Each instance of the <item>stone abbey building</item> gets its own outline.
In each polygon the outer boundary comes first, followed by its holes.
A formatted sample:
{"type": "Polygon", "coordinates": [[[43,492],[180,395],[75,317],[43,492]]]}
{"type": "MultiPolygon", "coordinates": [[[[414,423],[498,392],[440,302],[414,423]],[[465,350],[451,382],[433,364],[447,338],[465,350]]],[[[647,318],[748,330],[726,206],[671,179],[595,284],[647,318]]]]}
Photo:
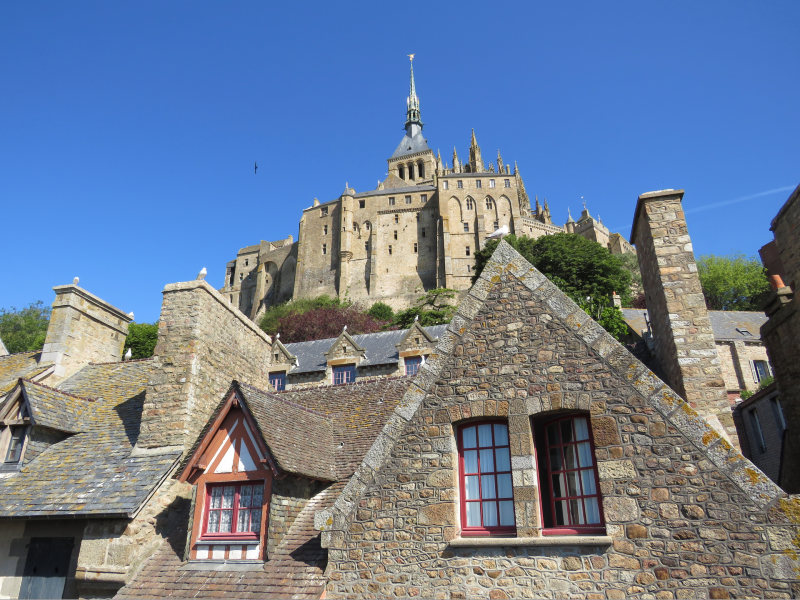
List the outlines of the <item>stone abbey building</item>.
{"type": "Polygon", "coordinates": [[[564,227],[553,224],[548,203],[530,202],[518,167],[505,164],[498,150],[496,166],[491,160],[485,162],[473,130],[468,158],[462,162],[454,149],[451,167],[430,149],[423,133],[419,99],[416,92],[412,65],[404,136],[388,161],[388,177],[373,190],[358,193],[348,185],[338,198],[305,209],[299,223],[299,237],[253,245],[240,249],[235,260],[228,262],[224,285],[220,290],[229,301],[254,320],[269,306],[294,298],[314,297],[325,294],[370,304],[379,300],[403,309],[427,290],[443,286],[465,292],[471,284],[475,250],[482,248],[487,235],[504,226],[511,233],[536,237],[562,232],[575,233],[609,248],[614,253],[634,252],[631,246],[619,233],[612,233],[585,208],[577,222],[570,216],[564,227]]]}

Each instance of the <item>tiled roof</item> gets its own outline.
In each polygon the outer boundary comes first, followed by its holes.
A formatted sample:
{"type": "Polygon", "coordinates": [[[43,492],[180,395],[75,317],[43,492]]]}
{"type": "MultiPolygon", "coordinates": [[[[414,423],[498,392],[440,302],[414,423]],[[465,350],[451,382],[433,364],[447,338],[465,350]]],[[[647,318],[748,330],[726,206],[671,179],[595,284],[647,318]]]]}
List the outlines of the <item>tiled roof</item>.
{"type": "Polygon", "coordinates": [[[317,599],[323,594],[325,584],[324,571],[327,561],[327,551],[321,547],[319,532],[313,528],[314,512],[329,507],[344,488],[344,483],[335,483],[322,491],[308,501],[262,569],[242,572],[226,571],[205,571],[184,569],[182,559],[186,537],[186,525],[171,537],[142,568],[133,580],[119,591],[116,598],[186,598],[209,597],[242,598],[282,598],[317,599]]]}
{"type": "Polygon", "coordinates": [[[82,430],[79,421],[80,415],[92,404],[91,400],[63,392],[53,388],[24,379],[22,383],[25,395],[31,408],[33,424],[70,433],[76,433],[82,430]]]}
{"type": "MultiPolygon", "coordinates": [[[[760,328],[768,320],[764,312],[738,311],[718,311],[712,310],[708,312],[715,339],[724,340],[760,341],[760,328]],[[748,332],[752,335],[747,335],[741,332],[748,332]]],[[[632,329],[638,334],[647,329],[645,317],[648,311],[641,309],[622,308],[625,320],[632,329]]]]}
{"type": "Polygon", "coordinates": [[[291,401],[287,398],[266,392],[247,385],[241,385],[240,390],[257,424],[264,439],[279,467],[285,471],[328,481],[335,481],[333,425],[332,419],[321,413],[304,407],[291,401]]]}
{"type": "Polygon", "coordinates": [[[361,382],[357,381],[351,384],[310,388],[294,391],[281,392],[279,396],[300,405],[328,415],[332,419],[334,450],[337,477],[341,479],[350,477],[385,425],[392,412],[411,384],[413,377],[395,377],[361,382]]]}
{"type": "Polygon", "coordinates": [[[79,415],[78,426],[81,432],[49,447],[17,473],[0,480],[0,517],[12,517],[130,515],[136,512],[152,490],[169,473],[181,452],[133,457],[129,456],[138,436],[146,386],[152,366],[152,360],[87,366],[60,384],[57,389],[85,398],[95,398],[90,407],[79,415]]]}
{"type": "MultiPolygon", "coordinates": [[[[367,358],[359,364],[359,367],[397,363],[399,359],[396,344],[400,342],[408,330],[398,330],[351,336],[359,345],[365,349],[367,358]]],[[[325,371],[327,363],[324,355],[338,338],[329,338],[327,339],[285,344],[286,349],[298,358],[298,366],[291,370],[289,374],[296,374],[308,372],[325,371]]],[[[443,334],[446,329],[447,325],[438,325],[423,328],[435,339],[443,334]]]]}
{"type": "Polygon", "coordinates": [[[31,378],[47,369],[53,363],[38,363],[42,352],[36,351],[0,356],[0,396],[5,394],[15,387],[19,378],[31,378]]]}

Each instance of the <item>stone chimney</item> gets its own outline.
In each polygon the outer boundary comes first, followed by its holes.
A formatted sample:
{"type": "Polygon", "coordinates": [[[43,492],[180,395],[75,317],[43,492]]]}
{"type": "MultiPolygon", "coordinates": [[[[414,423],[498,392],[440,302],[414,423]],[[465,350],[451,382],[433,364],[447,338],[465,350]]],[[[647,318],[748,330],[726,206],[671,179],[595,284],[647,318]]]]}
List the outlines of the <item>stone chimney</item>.
{"type": "Polygon", "coordinates": [[[90,362],[98,363],[120,361],[128,331],[128,324],[132,321],[132,317],[75,284],[53,287],[56,295],[42,353],[41,362],[52,362],[56,364],[52,378],[59,380],[69,376],[90,362]]]}
{"type": "Polygon", "coordinates": [[[142,415],[141,429],[135,452],[167,448],[190,447],[234,379],[262,389],[268,389],[272,352],[272,340],[243,313],[202,279],[170,284],[164,288],[157,343],[142,415]]]}
{"type": "Polygon", "coordinates": [[[662,190],[642,194],[638,199],[632,228],[631,241],[636,247],[657,358],[666,376],[666,382],[731,443],[738,447],[738,441],[715,344],[714,334],[710,322],[682,206],[683,190],[662,190]]]}

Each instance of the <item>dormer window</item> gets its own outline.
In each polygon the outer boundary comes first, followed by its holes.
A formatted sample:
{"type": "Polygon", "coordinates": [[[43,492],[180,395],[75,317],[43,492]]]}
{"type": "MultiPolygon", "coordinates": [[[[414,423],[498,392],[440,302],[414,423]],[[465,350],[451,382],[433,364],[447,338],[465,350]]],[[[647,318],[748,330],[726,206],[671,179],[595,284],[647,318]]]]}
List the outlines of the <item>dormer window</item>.
{"type": "Polygon", "coordinates": [[[22,452],[24,445],[27,426],[10,427],[10,440],[4,463],[12,464],[18,463],[22,455],[22,452]]]}
{"type": "Polygon", "coordinates": [[[280,372],[270,373],[269,376],[269,382],[271,387],[276,391],[284,391],[286,388],[286,374],[285,370],[280,372]]]}
{"type": "Polygon", "coordinates": [[[354,363],[349,365],[333,366],[333,381],[334,385],[342,385],[347,383],[351,383],[355,381],[355,367],[354,363]]]}

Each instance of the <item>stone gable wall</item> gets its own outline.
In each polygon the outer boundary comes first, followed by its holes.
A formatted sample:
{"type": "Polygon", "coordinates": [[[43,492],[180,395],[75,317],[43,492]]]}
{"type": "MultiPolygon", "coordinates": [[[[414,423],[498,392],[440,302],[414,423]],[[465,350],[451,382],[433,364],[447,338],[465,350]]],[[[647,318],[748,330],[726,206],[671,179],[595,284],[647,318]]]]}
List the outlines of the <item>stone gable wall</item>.
{"type": "Polygon", "coordinates": [[[268,375],[271,356],[271,339],[203,280],[169,285],[165,288],[153,369],[143,410],[141,430],[137,445],[146,448],[169,446],[190,447],[234,378],[262,389],[269,389],[268,375]]]}
{"type": "Polygon", "coordinates": [[[781,492],[648,371],[506,246],[500,245],[501,260],[511,261],[507,268],[489,265],[423,370],[332,510],[316,515],[329,555],[327,598],[408,596],[452,598],[481,597],[667,598],[786,597],[798,594],[796,565],[784,551],[796,544],[797,528],[785,527],[797,505],[779,506],[781,492]],[[582,411],[591,417],[608,537],[599,536],[582,542],[540,537],[537,465],[532,446],[531,417],[565,409],[582,411]],[[518,538],[476,540],[460,539],[455,426],[487,415],[509,420],[518,538]]]}

